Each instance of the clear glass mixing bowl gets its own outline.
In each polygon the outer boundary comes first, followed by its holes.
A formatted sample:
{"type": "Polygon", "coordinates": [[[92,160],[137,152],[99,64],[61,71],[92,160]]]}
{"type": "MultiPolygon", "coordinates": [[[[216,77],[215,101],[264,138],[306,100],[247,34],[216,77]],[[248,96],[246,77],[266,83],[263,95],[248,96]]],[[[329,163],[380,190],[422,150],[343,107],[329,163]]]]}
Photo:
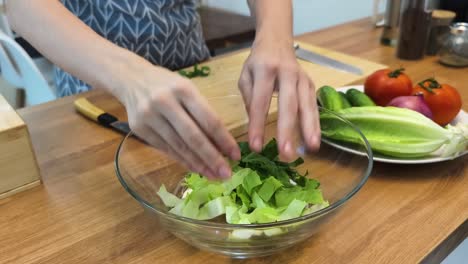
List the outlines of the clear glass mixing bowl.
{"type": "MultiPolygon", "coordinates": [[[[297,168],[299,172],[309,171],[309,177],[318,179],[325,199],[331,204],[325,208],[308,215],[284,221],[264,224],[237,225],[210,221],[194,220],[169,213],[156,193],[163,183],[170,192],[181,194],[181,189],[180,183],[187,172],[185,168],[163,153],[139,140],[131,134],[127,135],[121,143],[116,154],[115,165],[118,178],[125,189],[160,225],[179,238],[198,248],[227,255],[236,258],[243,258],[269,255],[292,246],[310,237],[320,230],[321,226],[332,217],[339,208],[343,206],[360,190],[367,180],[371,172],[372,166],[372,152],[367,141],[360,131],[347,121],[338,116],[339,121],[354,128],[355,133],[361,138],[363,144],[353,145],[360,154],[354,154],[340,150],[322,142],[320,150],[314,153],[306,153],[303,157],[306,162],[297,168]]],[[[276,136],[276,123],[269,123],[266,130],[265,142],[276,136]]],[[[222,100],[209,102],[215,107],[225,107],[230,103],[222,100]]],[[[229,122],[229,117],[224,117],[229,126],[239,127],[239,123],[233,119],[229,122]]],[[[243,106],[232,101],[232,106],[239,107],[238,111],[244,111],[243,106]]],[[[300,136],[295,137],[297,147],[301,145],[300,136]]],[[[237,138],[245,141],[246,135],[237,138]]]]}

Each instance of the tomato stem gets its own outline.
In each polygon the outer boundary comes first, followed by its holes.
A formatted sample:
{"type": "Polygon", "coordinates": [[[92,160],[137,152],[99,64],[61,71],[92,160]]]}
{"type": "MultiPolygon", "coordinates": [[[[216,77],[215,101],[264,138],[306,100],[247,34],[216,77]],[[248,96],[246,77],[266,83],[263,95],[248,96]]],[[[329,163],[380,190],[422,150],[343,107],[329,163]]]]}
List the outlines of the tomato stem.
{"type": "Polygon", "coordinates": [[[422,81],[417,84],[425,90],[429,92],[434,94],[434,93],[433,89],[437,89],[442,87],[441,86],[437,81],[435,78],[429,78],[425,80],[422,81]],[[427,86],[425,85],[428,81],[429,84],[427,86]]]}
{"type": "Polygon", "coordinates": [[[400,75],[402,74],[405,69],[404,68],[401,68],[397,69],[389,73],[388,76],[391,78],[396,78],[400,75]]]}

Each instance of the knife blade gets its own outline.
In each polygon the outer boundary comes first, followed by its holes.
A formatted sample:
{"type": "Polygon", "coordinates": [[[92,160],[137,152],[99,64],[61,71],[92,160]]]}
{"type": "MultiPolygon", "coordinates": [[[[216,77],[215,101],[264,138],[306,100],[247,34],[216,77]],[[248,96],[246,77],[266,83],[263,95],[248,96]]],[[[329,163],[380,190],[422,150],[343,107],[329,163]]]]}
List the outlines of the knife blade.
{"type": "Polygon", "coordinates": [[[118,120],[118,118],[110,114],[99,108],[87,100],[87,99],[83,97],[74,101],[74,105],[76,110],[81,114],[86,117],[96,122],[105,127],[111,128],[125,135],[129,134],[131,131],[128,122],[118,120]]]}
{"type": "Polygon", "coordinates": [[[308,50],[303,49],[296,43],[294,46],[296,57],[303,60],[314,63],[331,68],[350,73],[357,75],[363,75],[363,71],[359,68],[355,66],[335,60],[331,58],[322,55],[308,50]]]}

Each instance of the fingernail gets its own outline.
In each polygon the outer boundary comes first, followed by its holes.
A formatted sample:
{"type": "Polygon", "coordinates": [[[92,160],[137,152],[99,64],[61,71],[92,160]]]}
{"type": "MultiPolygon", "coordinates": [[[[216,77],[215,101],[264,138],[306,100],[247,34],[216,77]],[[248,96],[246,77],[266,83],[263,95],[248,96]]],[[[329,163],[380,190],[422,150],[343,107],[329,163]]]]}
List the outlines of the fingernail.
{"type": "Polygon", "coordinates": [[[237,148],[235,148],[231,151],[230,158],[234,160],[240,160],[241,156],[241,154],[239,148],[235,147],[237,148]]]}
{"type": "Polygon", "coordinates": [[[315,135],[310,138],[310,146],[308,146],[314,149],[318,149],[320,145],[320,138],[317,136],[315,135]]]}
{"type": "Polygon", "coordinates": [[[292,153],[293,155],[292,150],[293,152],[291,144],[288,140],[284,145],[283,149],[284,153],[289,157],[287,158],[291,157],[292,153]]]}
{"type": "Polygon", "coordinates": [[[228,167],[224,165],[222,166],[218,169],[219,176],[222,178],[229,178],[231,175],[231,171],[229,167],[228,169],[228,167]]]}
{"type": "Polygon", "coordinates": [[[262,142],[260,137],[255,137],[252,143],[252,148],[256,151],[261,151],[262,147],[262,142]]]}

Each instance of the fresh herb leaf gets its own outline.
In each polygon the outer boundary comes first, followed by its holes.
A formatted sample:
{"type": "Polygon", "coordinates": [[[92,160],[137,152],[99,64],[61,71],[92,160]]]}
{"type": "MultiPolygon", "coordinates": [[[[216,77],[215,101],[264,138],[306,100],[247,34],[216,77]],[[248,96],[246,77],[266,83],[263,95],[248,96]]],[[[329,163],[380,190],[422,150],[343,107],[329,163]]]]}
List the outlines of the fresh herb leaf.
{"type": "Polygon", "coordinates": [[[239,142],[238,144],[241,152],[241,156],[243,157],[246,156],[252,152],[249,146],[249,143],[247,142],[239,142]]]}
{"type": "Polygon", "coordinates": [[[263,156],[271,160],[273,160],[277,159],[278,155],[279,155],[278,150],[277,142],[274,138],[268,142],[263,149],[261,153],[263,156]]]}
{"type": "Polygon", "coordinates": [[[179,70],[179,74],[190,79],[190,78],[201,77],[205,77],[209,75],[211,71],[211,69],[207,66],[202,66],[200,69],[198,64],[195,64],[193,70],[194,71],[179,70]]]}

